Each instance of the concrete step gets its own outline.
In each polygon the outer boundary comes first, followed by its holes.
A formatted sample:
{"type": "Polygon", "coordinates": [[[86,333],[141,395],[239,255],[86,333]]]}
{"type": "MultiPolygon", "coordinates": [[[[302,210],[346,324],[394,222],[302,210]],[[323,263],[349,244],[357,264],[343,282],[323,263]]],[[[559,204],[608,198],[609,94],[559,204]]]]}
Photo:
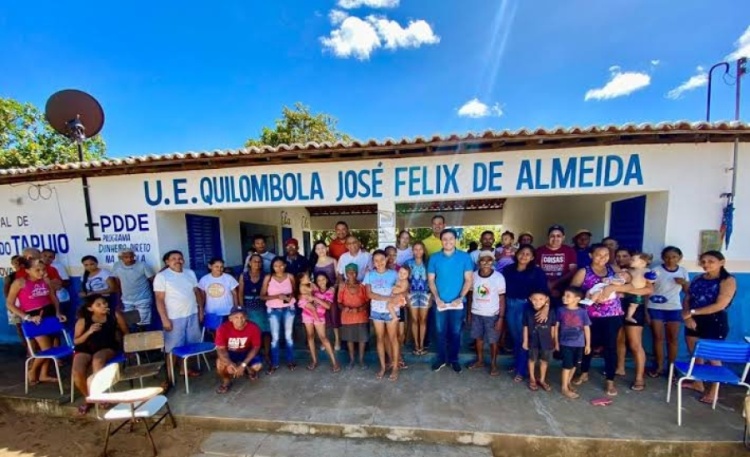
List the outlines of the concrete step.
{"type": "Polygon", "coordinates": [[[390,457],[492,457],[492,452],[489,447],[483,447],[467,445],[445,445],[410,442],[398,442],[369,439],[338,438],[259,433],[235,432],[213,432],[202,444],[200,457],[296,457],[314,454],[329,457],[353,457],[357,456],[390,457]]]}

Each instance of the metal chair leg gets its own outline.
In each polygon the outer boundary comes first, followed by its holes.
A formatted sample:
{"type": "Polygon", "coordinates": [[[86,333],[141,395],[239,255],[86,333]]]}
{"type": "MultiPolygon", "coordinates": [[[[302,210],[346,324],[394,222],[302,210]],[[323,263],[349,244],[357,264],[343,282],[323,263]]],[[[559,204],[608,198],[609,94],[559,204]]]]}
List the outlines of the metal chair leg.
{"type": "Polygon", "coordinates": [[[209,361],[207,360],[207,356],[204,352],[204,354],[202,354],[202,357],[205,362],[207,369],[207,371],[211,372],[211,367],[209,361]]]}
{"type": "Polygon", "coordinates": [[[713,401],[712,405],[712,409],[715,410],[719,394],[720,383],[716,383],[717,387],[716,388],[716,392],[713,401]]]}
{"type": "Polygon", "coordinates": [[[25,372],[24,370],[25,376],[25,394],[29,395],[28,394],[29,390],[29,362],[34,359],[32,358],[27,358],[25,364],[25,372]]]}
{"type": "Polygon", "coordinates": [[[142,421],[146,430],[147,437],[150,442],[152,447],[153,455],[155,457],[157,456],[157,450],[148,422],[145,417],[144,419],[143,417],[142,421]]]}
{"type": "Polygon", "coordinates": [[[52,359],[53,363],[54,363],[59,386],[60,394],[61,396],[65,396],[63,384],[60,372],[58,360],[56,359],[52,359]]]}
{"type": "Polygon", "coordinates": [[[71,367],[71,384],[70,403],[73,404],[74,402],[75,389],[74,378],[74,374],[71,367]]]}
{"type": "Polygon", "coordinates": [[[172,424],[173,428],[176,428],[177,425],[174,417],[172,413],[168,403],[166,403],[165,406],[167,410],[167,414],[168,414],[172,424]]]}
{"type": "Polygon", "coordinates": [[[682,384],[685,378],[681,378],[678,380],[677,387],[677,398],[678,420],[678,426],[681,426],[681,417],[682,413],[681,409],[682,405],[682,384]]]}
{"type": "Polygon", "coordinates": [[[183,360],[184,376],[185,380],[186,394],[189,394],[189,383],[188,362],[188,357],[185,357],[183,360]]]}
{"type": "Polygon", "coordinates": [[[674,365],[670,364],[668,381],[667,394],[667,400],[666,398],[667,403],[669,403],[671,394],[673,377],[674,373],[674,365]]]}
{"type": "Polygon", "coordinates": [[[107,422],[107,427],[106,432],[104,445],[102,453],[102,456],[106,457],[107,453],[107,449],[110,436],[111,424],[111,422],[107,422]]]}

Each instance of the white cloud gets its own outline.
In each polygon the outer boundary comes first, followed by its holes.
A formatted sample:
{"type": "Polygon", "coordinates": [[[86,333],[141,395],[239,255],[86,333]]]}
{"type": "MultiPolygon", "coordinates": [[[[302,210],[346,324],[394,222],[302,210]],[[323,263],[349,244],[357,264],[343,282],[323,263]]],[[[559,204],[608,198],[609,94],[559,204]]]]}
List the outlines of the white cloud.
{"type": "Polygon", "coordinates": [[[381,40],[372,24],[369,23],[357,17],[349,16],[344,19],[337,29],[332,30],[328,37],[322,37],[321,41],[324,47],[329,49],[338,57],[345,58],[354,57],[360,60],[367,60],[373,51],[377,48],[381,47],[381,40]]]}
{"type": "Polygon", "coordinates": [[[658,66],[660,64],[660,60],[656,59],[652,60],[650,62],[652,66],[658,66]]]}
{"type": "Polygon", "coordinates": [[[349,16],[346,12],[339,10],[334,9],[330,11],[329,15],[329,19],[332,25],[336,26],[342,23],[349,16]]]}
{"type": "Polygon", "coordinates": [[[354,16],[350,16],[341,10],[334,10],[328,15],[332,25],[336,27],[330,33],[328,37],[321,37],[321,42],[324,47],[332,51],[337,57],[346,58],[354,57],[360,60],[367,60],[377,48],[384,47],[388,49],[409,48],[417,48],[423,45],[436,44],[440,42],[440,37],[436,35],[429,24],[423,20],[410,21],[408,25],[404,28],[397,22],[384,17],[370,15],[364,19],[354,16]]]}
{"type": "Polygon", "coordinates": [[[501,117],[503,113],[498,102],[492,106],[490,106],[480,101],[477,97],[465,103],[465,104],[457,110],[460,117],[481,118],[491,116],[501,117]]]}
{"type": "Polygon", "coordinates": [[[696,70],[696,74],[694,75],[677,87],[669,91],[666,96],[667,98],[675,100],[681,98],[684,93],[688,92],[707,85],[708,81],[708,75],[703,67],[699,66],[696,70]]]}
{"type": "Polygon", "coordinates": [[[649,85],[651,81],[650,75],[640,72],[622,72],[619,66],[610,66],[611,79],[602,87],[588,90],[585,95],[584,100],[605,100],[625,96],[630,94],[649,85]]]}
{"type": "Polygon", "coordinates": [[[750,25],[748,27],[738,40],[735,43],[735,50],[731,54],[727,56],[727,60],[736,60],[742,57],[746,57],[750,58],[750,25]]]}
{"type": "Polygon", "coordinates": [[[396,8],[399,4],[400,0],[338,0],[338,6],[345,9],[352,9],[361,7],[378,8],[396,8]]]}
{"type": "Polygon", "coordinates": [[[439,43],[440,39],[433,31],[431,27],[426,21],[422,20],[410,21],[407,27],[403,28],[398,22],[382,17],[368,16],[367,20],[374,26],[387,49],[408,48],[417,48],[424,44],[435,44],[439,43]]]}

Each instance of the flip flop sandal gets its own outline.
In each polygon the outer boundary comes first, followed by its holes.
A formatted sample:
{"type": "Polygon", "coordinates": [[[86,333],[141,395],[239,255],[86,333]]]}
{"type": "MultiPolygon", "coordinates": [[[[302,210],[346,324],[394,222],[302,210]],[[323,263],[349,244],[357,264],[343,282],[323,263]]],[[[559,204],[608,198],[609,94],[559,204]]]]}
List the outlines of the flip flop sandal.
{"type": "Polygon", "coordinates": [[[310,371],[314,371],[317,368],[318,364],[316,363],[309,363],[311,364],[307,365],[306,369],[310,371]]]}
{"type": "Polygon", "coordinates": [[[538,381],[538,385],[543,389],[548,392],[550,392],[552,389],[550,385],[548,383],[544,382],[538,381]]]}
{"type": "Polygon", "coordinates": [[[495,377],[499,376],[500,375],[500,371],[496,369],[490,371],[490,376],[495,377]]]}
{"type": "Polygon", "coordinates": [[[258,380],[259,376],[259,375],[258,371],[254,371],[250,370],[247,376],[250,381],[254,381],[258,380]]]}
{"type": "Polygon", "coordinates": [[[713,398],[701,397],[697,400],[700,402],[704,404],[713,405],[713,398]]]}
{"type": "Polygon", "coordinates": [[[269,367],[266,372],[267,375],[271,375],[275,373],[278,369],[280,367],[276,366],[271,366],[273,367],[269,367]]]}
{"type": "Polygon", "coordinates": [[[467,369],[472,370],[485,368],[485,365],[483,364],[480,365],[477,361],[470,363],[467,365],[467,369]]]}
{"type": "Polygon", "coordinates": [[[606,391],[606,395],[610,397],[614,397],[618,395],[618,392],[616,388],[613,388],[606,391]]]}
{"type": "Polygon", "coordinates": [[[637,383],[633,383],[630,388],[631,390],[639,392],[645,390],[646,386],[644,382],[639,382],[641,383],[635,382],[637,383]]]}
{"type": "Polygon", "coordinates": [[[647,373],[650,378],[658,378],[663,376],[665,374],[661,371],[651,371],[647,373]]]}
{"type": "Polygon", "coordinates": [[[523,381],[524,379],[522,376],[518,375],[514,377],[513,381],[517,383],[519,383],[523,381]]]}
{"type": "Polygon", "coordinates": [[[92,406],[93,405],[86,403],[84,403],[77,408],[77,415],[80,416],[86,416],[90,410],[92,406]]]}
{"type": "Polygon", "coordinates": [[[613,403],[612,399],[608,398],[599,398],[591,400],[591,405],[596,406],[608,406],[612,404],[613,403]]]}
{"type": "Polygon", "coordinates": [[[385,370],[381,370],[383,371],[379,371],[376,375],[376,379],[381,380],[384,378],[385,374],[385,370]]]}
{"type": "Polygon", "coordinates": [[[538,391],[538,387],[536,382],[529,382],[528,385],[528,389],[532,391],[538,391]]]}
{"type": "Polygon", "coordinates": [[[221,385],[216,389],[216,393],[219,394],[225,394],[231,389],[232,385],[231,383],[229,384],[223,384],[221,385]]]}
{"type": "Polygon", "coordinates": [[[289,363],[287,366],[290,371],[294,371],[296,369],[297,365],[296,363],[289,363]]]}
{"type": "Polygon", "coordinates": [[[341,371],[341,367],[340,365],[336,365],[332,367],[331,370],[333,373],[337,373],[341,371]]]}

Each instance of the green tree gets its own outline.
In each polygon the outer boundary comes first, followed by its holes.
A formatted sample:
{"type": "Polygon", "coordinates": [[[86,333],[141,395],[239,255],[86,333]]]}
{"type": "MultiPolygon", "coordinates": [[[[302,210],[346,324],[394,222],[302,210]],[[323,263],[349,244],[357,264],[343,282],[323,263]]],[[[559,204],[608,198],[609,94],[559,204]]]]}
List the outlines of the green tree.
{"type": "MultiPolygon", "coordinates": [[[[372,251],[378,248],[378,231],[373,229],[351,229],[350,234],[356,237],[362,244],[362,248],[368,251],[372,251]]],[[[335,238],[335,231],[331,230],[313,231],[313,242],[320,240],[325,241],[327,245],[335,238]]]]}
{"type": "MultiPolygon", "coordinates": [[[[0,97],[0,168],[18,168],[74,162],[78,161],[77,148],[67,139],[53,130],[46,121],[42,112],[32,104],[19,102],[13,99],[0,97]]],[[[105,157],[106,146],[100,135],[87,140],[84,144],[84,160],[97,160],[105,157]]]]}
{"type": "Polygon", "coordinates": [[[276,147],[281,144],[303,144],[309,142],[315,142],[319,143],[326,142],[332,143],[338,141],[350,142],[353,138],[337,129],[337,119],[330,115],[323,113],[312,114],[309,107],[297,101],[293,108],[283,107],[281,118],[276,120],[274,128],[264,127],[258,138],[247,139],[245,147],[268,145],[276,147]]]}

